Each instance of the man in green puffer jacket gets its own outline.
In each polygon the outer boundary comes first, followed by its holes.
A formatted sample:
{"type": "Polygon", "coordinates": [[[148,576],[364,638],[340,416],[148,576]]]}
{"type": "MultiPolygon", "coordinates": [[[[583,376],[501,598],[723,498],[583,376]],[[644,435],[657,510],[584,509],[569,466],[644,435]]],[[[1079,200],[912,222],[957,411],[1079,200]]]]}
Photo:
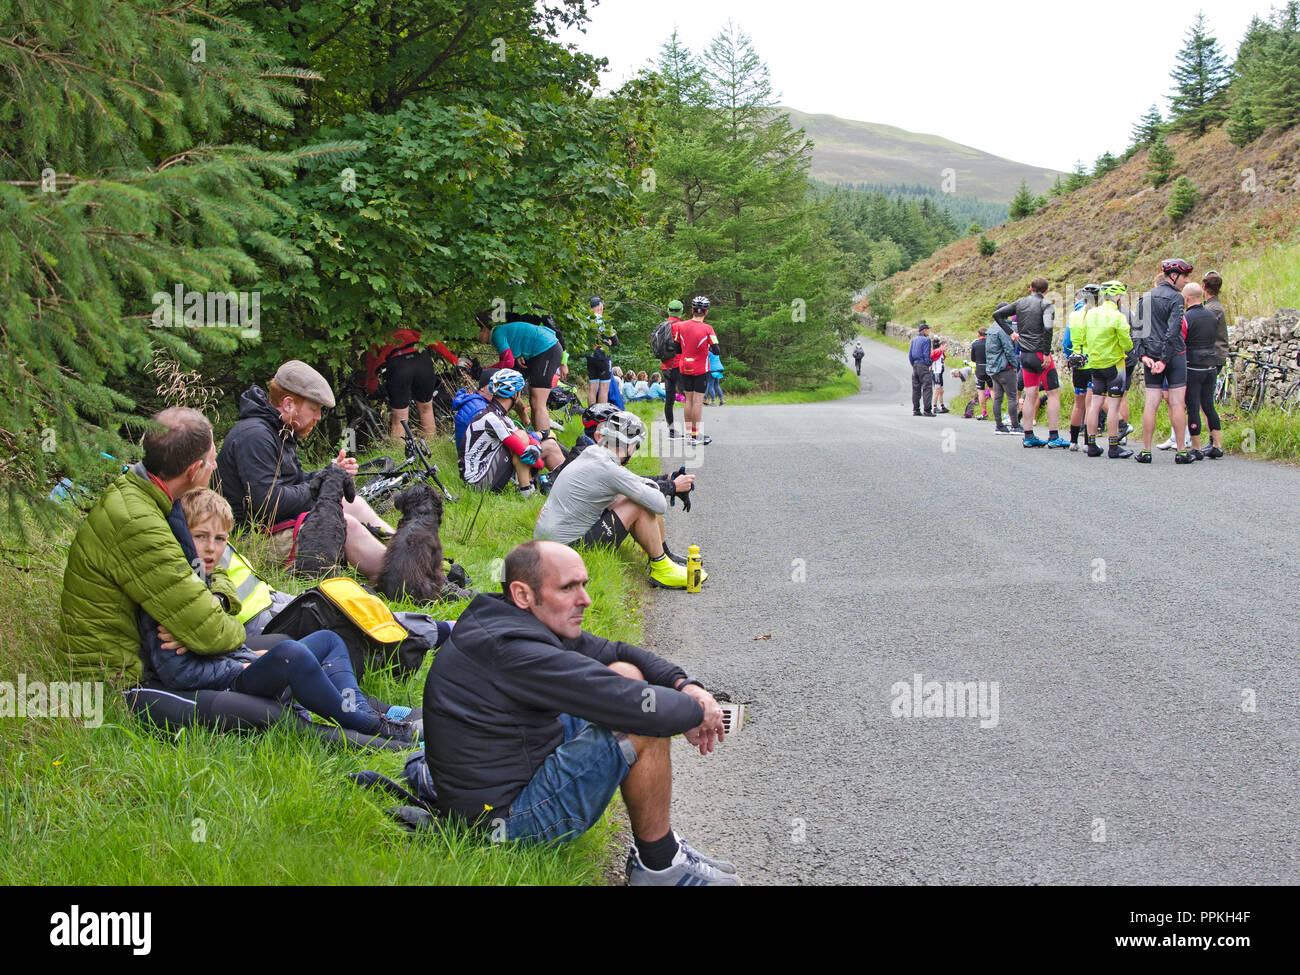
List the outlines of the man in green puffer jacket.
{"type": "Polygon", "coordinates": [[[185,556],[167,520],[182,495],[192,488],[206,486],[216,463],[211,424],[193,409],[169,408],[152,418],[164,428],[144,437],[144,459],[112,482],[81,524],[70,548],[62,586],[59,648],[73,677],[120,676],[135,682],[143,677],[137,615],[141,606],[181,645],[200,653],[224,653],[237,649],[245,639],[244,628],[235,617],[226,615],[185,556]]]}

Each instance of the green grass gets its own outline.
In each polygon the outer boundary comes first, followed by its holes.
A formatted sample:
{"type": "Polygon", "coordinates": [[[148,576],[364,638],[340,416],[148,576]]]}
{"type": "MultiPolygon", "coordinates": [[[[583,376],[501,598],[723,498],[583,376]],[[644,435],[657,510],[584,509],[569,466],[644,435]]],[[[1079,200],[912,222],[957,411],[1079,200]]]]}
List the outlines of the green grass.
{"type": "MultiPolygon", "coordinates": [[[[153,735],[131,717],[112,688],[106,687],[104,724],[92,730],[73,719],[0,719],[0,883],[9,884],[602,884],[619,824],[616,810],[580,840],[553,849],[492,844],[463,828],[447,827],[414,837],[384,817],[385,802],[346,782],[345,773],[370,768],[399,779],[405,753],[331,750],[318,740],[281,726],[261,735],[237,736],[190,730],[174,737],[153,735]]],[[[8,625],[0,654],[0,679],[59,679],[63,672],[53,651],[68,531],[19,552],[8,534],[0,542],[0,614],[8,625]]],[[[491,580],[493,561],[530,536],[542,499],[488,495],[471,535],[465,536],[481,496],[467,490],[456,474],[454,448],[445,437],[430,445],[457,503],[447,505],[442,534],[446,550],[467,568],[481,592],[499,588],[491,580]]],[[[638,641],[642,634],[640,601],[645,584],[644,559],[628,544],[620,552],[587,553],[593,601],[585,627],[608,638],[638,641]]],[[[419,707],[428,660],[420,672],[403,682],[387,672],[367,673],[362,689],[391,701],[419,707]]],[[[262,538],[235,540],[261,570],[262,538]]],[[[266,574],[276,586],[297,590],[304,585],[274,570],[266,574]]],[[[645,473],[658,472],[655,460],[638,457],[632,467],[645,473]]],[[[463,602],[434,613],[446,619],[459,615],[463,602]]]]}
{"type": "Polygon", "coordinates": [[[1300,303],[1300,242],[1283,245],[1275,245],[1253,257],[1238,261],[1231,261],[1220,270],[1224,278],[1224,295],[1233,315],[1246,317],[1271,316],[1281,307],[1297,307],[1300,303]]]}
{"type": "Polygon", "coordinates": [[[838,399],[857,394],[860,390],[859,378],[852,369],[846,366],[837,377],[818,386],[802,389],[743,394],[726,398],[727,405],[773,405],[807,403],[838,399]]]}

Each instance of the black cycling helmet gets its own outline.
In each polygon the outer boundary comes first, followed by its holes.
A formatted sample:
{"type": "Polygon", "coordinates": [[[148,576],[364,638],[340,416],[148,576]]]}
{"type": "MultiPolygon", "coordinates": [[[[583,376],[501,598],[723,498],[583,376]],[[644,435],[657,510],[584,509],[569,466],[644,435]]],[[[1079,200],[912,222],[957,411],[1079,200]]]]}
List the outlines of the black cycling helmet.
{"type": "Polygon", "coordinates": [[[581,413],[581,417],[584,427],[590,430],[594,428],[611,416],[619,412],[618,408],[612,404],[606,402],[591,405],[581,413]]]}
{"type": "Polygon", "coordinates": [[[1181,259],[1166,259],[1161,262],[1161,269],[1166,275],[1179,274],[1185,275],[1190,273],[1194,268],[1192,264],[1181,259]]]}
{"type": "Polygon", "coordinates": [[[692,299],[691,305],[693,311],[707,311],[710,307],[710,300],[705,296],[697,296],[692,299]]]}

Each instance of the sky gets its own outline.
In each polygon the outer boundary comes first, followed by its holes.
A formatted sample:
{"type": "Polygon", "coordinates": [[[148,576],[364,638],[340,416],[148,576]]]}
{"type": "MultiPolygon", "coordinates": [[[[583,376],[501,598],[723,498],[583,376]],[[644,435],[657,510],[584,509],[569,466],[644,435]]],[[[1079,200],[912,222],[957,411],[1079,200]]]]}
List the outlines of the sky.
{"type": "MultiPolygon", "coordinates": [[[[861,4],[820,0],[723,2],[712,0],[604,0],[594,7],[585,33],[567,31],[563,39],[610,61],[604,84],[614,87],[657,59],[660,46],[676,27],[688,48],[699,53],[729,19],[747,33],[768,67],[778,102],[799,110],[897,126],[914,132],[930,133],[1023,163],[1067,171],[1080,159],[1090,168],[1102,151],[1121,152],[1128,146],[1133,125],[1154,101],[1166,115],[1171,71],[1198,7],[1150,0],[1095,0],[1085,3],[1008,0],[991,5],[924,1],[861,4]]],[[[1253,14],[1269,15],[1268,0],[1203,0],[1199,7],[1230,63],[1253,14]]]]}

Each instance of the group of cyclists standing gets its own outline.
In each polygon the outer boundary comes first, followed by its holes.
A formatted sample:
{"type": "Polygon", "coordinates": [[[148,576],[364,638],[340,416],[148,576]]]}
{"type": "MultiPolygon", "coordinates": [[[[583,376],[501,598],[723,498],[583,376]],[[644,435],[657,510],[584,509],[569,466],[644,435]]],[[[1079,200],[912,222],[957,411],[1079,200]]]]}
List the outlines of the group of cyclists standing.
{"type": "MultiPolygon", "coordinates": [[[[1127,396],[1139,364],[1143,367],[1142,450],[1136,454],[1137,463],[1150,464],[1156,419],[1161,402],[1167,403],[1173,435],[1168,446],[1176,450],[1175,464],[1223,457],[1221,423],[1213,402],[1218,371],[1228,362],[1227,320],[1220,300],[1221,274],[1210,270],[1198,284],[1190,279],[1194,265],[1180,258],[1163,259],[1151,290],[1139,296],[1135,313],[1126,284],[1116,279],[1082,286],[1076,293],[1074,307],[1066,320],[1062,346],[1075,396],[1069,419],[1069,441],[1060,432],[1060,376],[1051,351],[1056,308],[1047,296],[1049,282],[1043,276],[1033,279],[1028,295],[995,308],[992,327],[981,327],[971,350],[977,388],[965,415],[970,419],[977,401],[986,420],[988,398],[993,398],[995,433],[1022,436],[1024,447],[1078,450],[1081,432],[1088,456],[1127,459],[1135,454],[1123,446],[1134,427],[1130,424],[1127,396]],[[1040,405],[1047,406],[1048,438],[1037,437],[1033,428],[1040,405]],[[1005,423],[1001,405],[1005,396],[1008,414],[1005,423]]],[[[927,331],[925,323],[912,346],[914,390],[920,385],[922,365],[928,353],[920,341],[927,331]]],[[[919,412],[915,390],[913,412],[919,412]]]]}

